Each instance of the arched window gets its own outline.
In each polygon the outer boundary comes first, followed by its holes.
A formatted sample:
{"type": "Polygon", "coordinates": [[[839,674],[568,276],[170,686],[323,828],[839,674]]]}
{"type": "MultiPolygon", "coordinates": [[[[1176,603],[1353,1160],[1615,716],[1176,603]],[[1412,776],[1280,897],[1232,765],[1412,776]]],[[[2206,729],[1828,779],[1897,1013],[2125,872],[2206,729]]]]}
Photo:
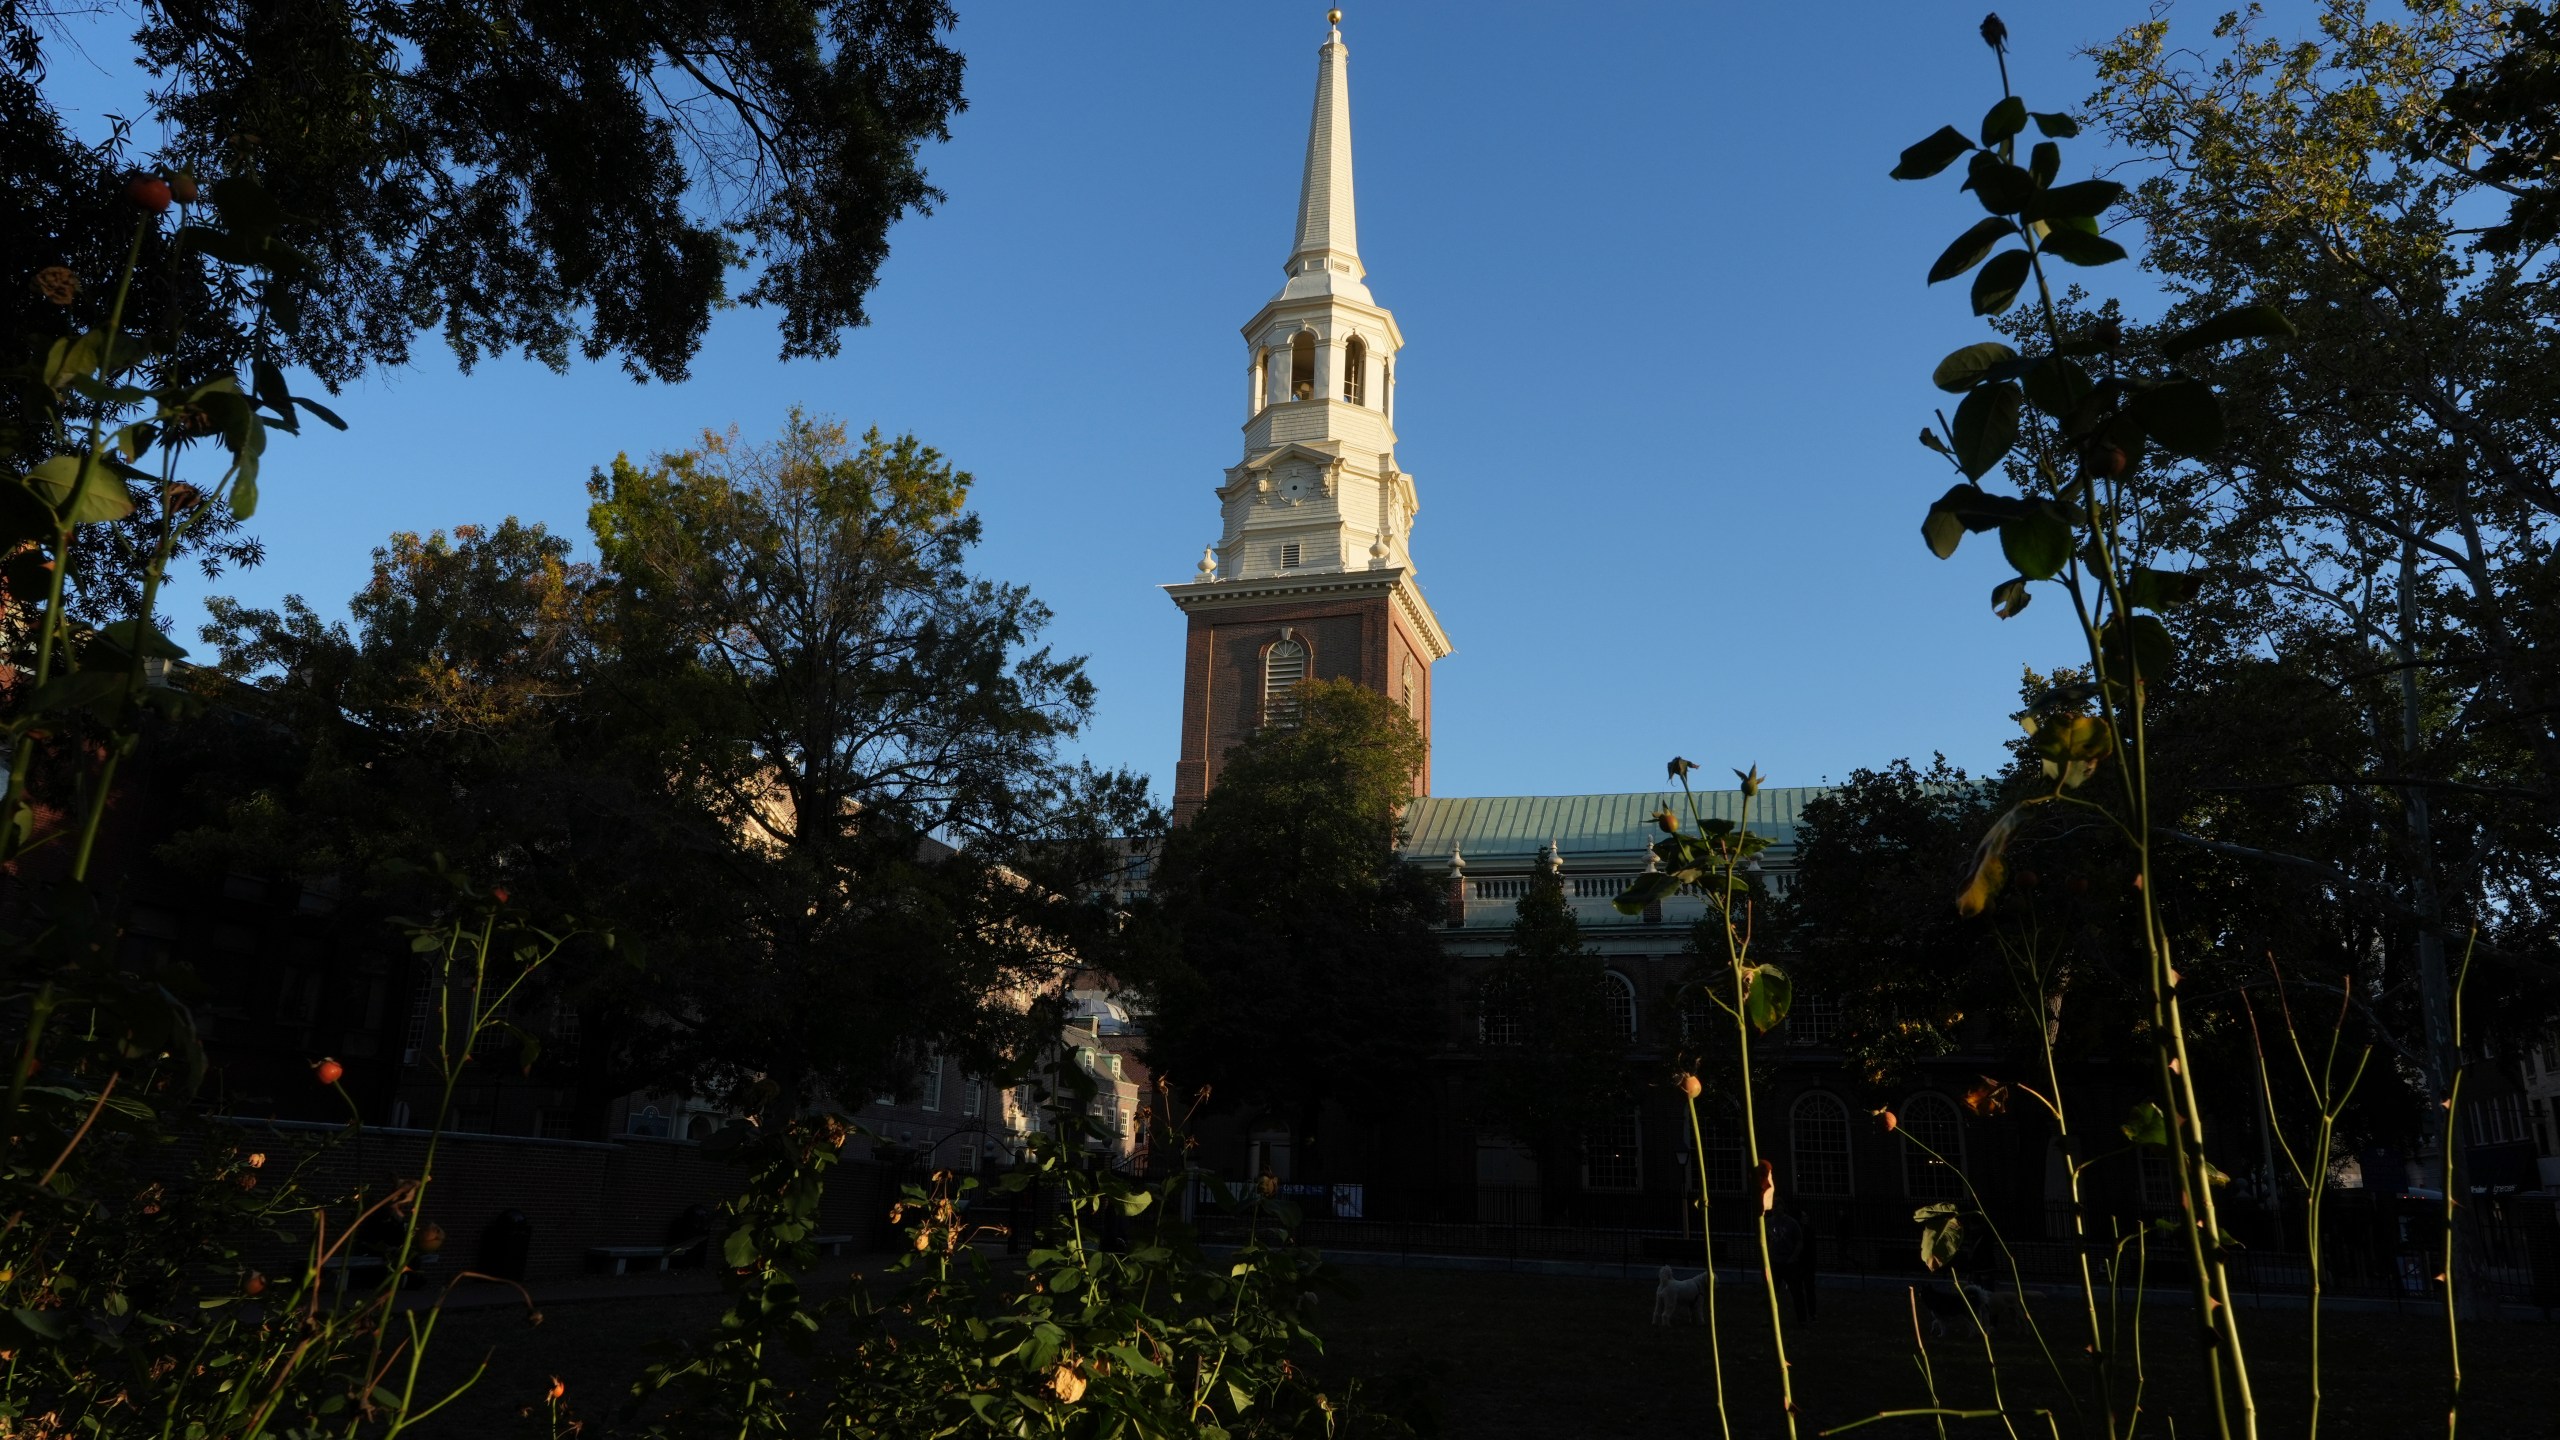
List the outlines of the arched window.
{"type": "Polygon", "coordinates": [[[1960,1198],[1964,1190],[1958,1173],[1949,1167],[1963,1164],[1963,1140],[1959,1113],[1948,1097],[1932,1092],[1919,1092],[1909,1097],[1897,1116],[1900,1130],[1906,1139],[1902,1146],[1903,1179],[1907,1195],[1918,1200],[1948,1200],[1960,1198]],[[1929,1150],[1944,1158],[1945,1165],[1931,1158],[1929,1150]]]}
{"type": "Polygon", "coordinates": [[[1690,984],[1680,991],[1679,1010],[1682,1038],[1685,1042],[1696,1043],[1717,1030],[1717,1017],[1707,987],[1711,982],[1701,980],[1690,984]]]}
{"type": "Polygon", "coordinates": [[[1268,350],[1257,350],[1250,371],[1249,416],[1258,415],[1267,402],[1268,394],[1270,354],[1268,350]]]}
{"type": "Polygon", "coordinates": [[[1365,405],[1368,350],[1364,340],[1355,336],[1346,345],[1341,399],[1346,403],[1354,405],[1365,405]]]}
{"type": "Polygon", "coordinates": [[[1291,364],[1291,381],[1289,395],[1292,400],[1305,400],[1315,398],[1314,386],[1316,338],[1311,331],[1302,330],[1293,337],[1290,344],[1291,364]]]}
{"type": "Polygon", "coordinates": [[[1284,637],[1269,647],[1264,656],[1263,717],[1266,726],[1291,726],[1296,722],[1298,711],[1297,688],[1306,676],[1307,652],[1304,646],[1292,638],[1284,637]]]}
{"type": "Polygon", "coordinates": [[[1806,1196],[1847,1196],[1851,1191],[1850,1131],[1846,1107],[1837,1096],[1815,1090],[1800,1097],[1791,1109],[1790,1125],[1794,1175],[1792,1190],[1806,1196]]]}
{"type": "Polygon", "coordinates": [[[1603,971],[1603,999],[1620,1040],[1633,1041],[1636,1033],[1636,1000],[1634,984],[1627,976],[1614,971],[1603,971]]]}

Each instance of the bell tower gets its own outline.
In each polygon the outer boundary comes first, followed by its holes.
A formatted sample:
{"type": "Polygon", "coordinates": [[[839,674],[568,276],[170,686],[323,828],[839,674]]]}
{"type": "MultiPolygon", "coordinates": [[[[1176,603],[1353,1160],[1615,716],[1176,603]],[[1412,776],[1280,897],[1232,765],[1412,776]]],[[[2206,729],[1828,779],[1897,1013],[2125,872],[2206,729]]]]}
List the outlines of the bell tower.
{"type": "MultiPolygon", "coordinates": [[[[1248,380],[1241,459],[1217,488],[1223,526],[1189,582],[1164,587],[1188,619],[1181,752],[1176,768],[1174,818],[1185,820],[1213,787],[1226,750],[1265,724],[1288,723],[1294,687],[1308,678],[1351,679],[1404,704],[1428,741],[1431,725],[1431,670],[1453,648],[1415,581],[1409,541],[1419,506],[1415,481],[1395,464],[1395,382],[1402,337],[1393,316],[1371,297],[1357,249],[1347,63],[1336,9],[1319,64],[1294,240],[1281,289],[1242,327],[1248,380]]],[[[1428,791],[1427,763],[1416,794],[1428,791]]]]}

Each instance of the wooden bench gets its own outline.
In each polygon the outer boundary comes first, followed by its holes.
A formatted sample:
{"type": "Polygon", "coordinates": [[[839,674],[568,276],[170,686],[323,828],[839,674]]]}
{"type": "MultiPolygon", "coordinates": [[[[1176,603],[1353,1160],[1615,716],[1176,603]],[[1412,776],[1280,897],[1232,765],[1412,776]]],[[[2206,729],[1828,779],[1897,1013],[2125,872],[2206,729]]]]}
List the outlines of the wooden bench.
{"type": "Polygon", "coordinates": [[[615,1275],[622,1275],[634,1268],[661,1271],[670,1270],[675,1260],[696,1250],[703,1242],[696,1240],[670,1245],[596,1246],[586,1252],[591,1268],[604,1269],[615,1275]]]}

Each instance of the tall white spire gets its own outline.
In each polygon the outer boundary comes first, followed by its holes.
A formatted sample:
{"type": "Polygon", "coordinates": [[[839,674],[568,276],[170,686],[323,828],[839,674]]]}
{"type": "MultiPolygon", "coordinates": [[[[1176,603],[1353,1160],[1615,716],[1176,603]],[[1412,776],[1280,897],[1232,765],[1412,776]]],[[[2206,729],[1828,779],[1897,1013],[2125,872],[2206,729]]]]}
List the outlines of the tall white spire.
{"type": "Polygon", "coordinates": [[[1341,11],[1328,12],[1332,28],[1319,53],[1319,68],[1305,160],[1295,242],[1285,270],[1290,278],[1281,294],[1291,298],[1323,294],[1349,294],[1368,299],[1357,249],[1347,52],[1338,29],[1341,11]]]}

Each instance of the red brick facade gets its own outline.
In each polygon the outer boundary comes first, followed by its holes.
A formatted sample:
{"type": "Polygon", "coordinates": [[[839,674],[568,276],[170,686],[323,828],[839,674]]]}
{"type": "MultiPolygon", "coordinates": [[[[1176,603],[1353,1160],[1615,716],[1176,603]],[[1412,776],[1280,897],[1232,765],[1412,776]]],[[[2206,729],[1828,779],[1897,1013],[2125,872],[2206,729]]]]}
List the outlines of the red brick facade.
{"type": "MultiPolygon", "coordinates": [[[[1318,594],[1229,607],[1189,609],[1183,699],[1182,747],[1175,771],[1175,822],[1185,821],[1214,786],[1225,754],[1262,724],[1264,654],[1284,633],[1306,646],[1308,679],[1351,680],[1408,705],[1427,745],[1431,734],[1431,651],[1399,612],[1392,591],[1371,590],[1339,595],[1318,594]]],[[[1415,794],[1429,793],[1428,751],[1423,769],[1416,777],[1415,794]]]]}

